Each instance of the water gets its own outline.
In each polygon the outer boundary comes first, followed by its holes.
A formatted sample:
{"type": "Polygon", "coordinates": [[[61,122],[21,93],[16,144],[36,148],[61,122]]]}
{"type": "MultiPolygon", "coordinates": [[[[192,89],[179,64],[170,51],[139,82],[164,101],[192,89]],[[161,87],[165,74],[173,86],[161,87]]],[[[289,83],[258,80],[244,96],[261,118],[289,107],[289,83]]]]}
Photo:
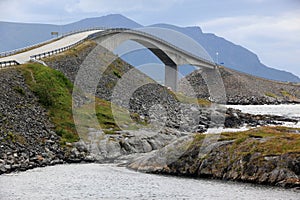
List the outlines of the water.
{"type": "Polygon", "coordinates": [[[227,106],[225,107],[238,109],[245,113],[254,114],[263,114],[276,115],[283,116],[287,117],[300,118],[300,104],[284,104],[282,105],[225,105],[227,106]]]}
{"type": "Polygon", "coordinates": [[[112,165],[90,164],[72,164],[70,165],[59,165],[43,168],[38,168],[24,172],[0,176],[0,198],[4,200],[9,200],[20,199],[24,200],[47,199],[54,199],[58,200],[65,199],[173,199],[218,199],[222,200],[231,199],[238,199],[257,200],[262,199],[267,200],[300,199],[300,191],[278,188],[261,186],[257,186],[250,184],[237,183],[220,181],[163,176],[141,173],[112,165]]]}
{"type": "MultiPolygon", "coordinates": [[[[298,122],[297,123],[293,122],[285,122],[281,125],[294,128],[300,128],[300,104],[284,104],[282,105],[226,105],[227,108],[232,108],[241,110],[243,113],[247,113],[257,115],[257,114],[264,115],[274,115],[287,117],[298,120],[298,122]]],[[[235,128],[212,128],[208,129],[205,133],[216,134],[218,134],[222,132],[230,132],[245,131],[250,129],[250,127],[244,126],[243,127],[235,128]]]]}
{"type": "Polygon", "coordinates": [[[284,104],[282,105],[226,105],[227,108],[231,108],[238,109],[245,113],[253,114],[270,115],[275,115],[287,117],[291,118],[299,120],[298,121],[298,123],[288,122],[286,122],[282,125],[295,128],[300,128],[300,104],[284,104]]]}

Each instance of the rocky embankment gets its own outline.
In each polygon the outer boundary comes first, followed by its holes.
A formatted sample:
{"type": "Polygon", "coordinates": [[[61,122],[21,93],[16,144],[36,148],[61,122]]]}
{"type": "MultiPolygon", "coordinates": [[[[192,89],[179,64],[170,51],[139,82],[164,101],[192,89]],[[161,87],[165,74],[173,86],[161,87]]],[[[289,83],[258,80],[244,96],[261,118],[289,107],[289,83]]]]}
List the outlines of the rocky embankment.
{"type": "Polygon", "coordinates": [[[217,179],[232,180],[287,187],[296,187],[300,188],[300,157],[299,146],[296,145],[300,138],[298,134],[289,133],[290,130],[279,133],[276,128],[272,129],[272,134],[263,128],[253,130],[240,134],[225,134],[217,137],[213,136],[198,135],[182,138],[157,151],[152,152],[136,159],[128,165],[129,168],[144,172],[204,178],[212,178],[217,179]],[[289,146],[291,150],[284,150],[289,146]],[[215,137],[214,141],[210,137],[215,137]]]}
{"type": "Polygon", "coordinates": [[[46,110],[39,104],[38,100],[27,86],[24,78],[18,70],[14,69],[0,70],[0,174],[17,170],[25,170],[30,168],[63,163],[65,159],[65,154],[59,143],[59,138],[53,130],[53,125],[49,120],[46,110]]]}
{"type": "Polygon", "coordinates": [[[89,137],[91,142],[89,143],[82,141],[71,143],[61,146],[60,142],[60,138],[54,131],[54,125],[50,120],[46,109],[42,107],[37,97],[31,91],[26,83],[23,75],[20,70],[15,69],[0,70],[0,168],[0,174],[16,171],[22,171],[33,168],[65,163],[84,162],[112,162],[115,160],[121,160],[125,157],[132,154],[144,153],[159,149],[185,134],[174,130],[168,129],[158,132],[154,132],[145,130],[135,131],[120,131],[113,134],[104,134],[103,131],[90,129],[89,137]],[[101,136],[102,140],[95,139],[101,136]]]}
{"type": "MultiPolygon", "coordinates": [[[[225,89],[228,104],[248,105],[250,104],[254,105],[269,104],[294,103],[300,103],[300,84],[287,83],[279,82],[265,79],[253,76],[230,69],[223,67],[219,67],[219,71],[221,75],[225,89]]],[[[187,82],[192,86],[194,91],[199,98],[209,98],[209,93],[205,82],[201,74],[201,70],[197,70],[190,74],[186,78],[187,82]]],[[[185,81],[181,81],[180,87],[185,88],[185,81]]]]}

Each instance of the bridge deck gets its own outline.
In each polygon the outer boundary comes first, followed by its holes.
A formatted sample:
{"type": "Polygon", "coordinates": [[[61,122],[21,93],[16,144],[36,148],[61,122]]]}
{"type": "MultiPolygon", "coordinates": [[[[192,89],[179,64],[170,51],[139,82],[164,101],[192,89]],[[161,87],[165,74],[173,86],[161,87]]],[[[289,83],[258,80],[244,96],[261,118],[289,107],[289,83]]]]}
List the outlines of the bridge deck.
{"type": "Polygon", "coordinates": [[[75,34],[64,37],[63,38],[53,42],[45,45],[28,51],[13,55],[1,58],[0,57],[0,62],[10,60],[14,60],[21,64],[22,64],[30,60],[30,56],[38,54],[45,52],[51,51],[56,49],[74,44],[85,38],[89,35],[96,32],[99,32],[99,30],[91,30],[93,31],[88,31],[75,34]]]}

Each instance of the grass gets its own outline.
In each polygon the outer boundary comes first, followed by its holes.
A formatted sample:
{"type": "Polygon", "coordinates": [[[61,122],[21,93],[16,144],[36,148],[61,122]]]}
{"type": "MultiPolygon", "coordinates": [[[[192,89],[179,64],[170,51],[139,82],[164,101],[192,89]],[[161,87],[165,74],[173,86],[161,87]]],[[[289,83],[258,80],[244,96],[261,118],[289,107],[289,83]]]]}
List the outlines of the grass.
{"type": "Polygon", "coordinates": [[[75,111],[80,120],[79,123],[81,128],[80,131],[81,133],[85,134],[88,128],[101,128],[105,134],[113,134],[117,131],[121,131],[119,125],[125,125],[127,130],[136,130],[141,126],[146,124],[144,121],[140,120],[139,115],[135,113],[130,114],[127,110],[114,105],[110,102],[99,98],[95,98],[95,102],[92,102],[83,106],[82,106],[75,111]],[[97,125],[94,121],[93,113],[95,113],[97,118],[97,125]],[[113,107],[113,112],[112,110],[113,107]]]}
{"type": "Polygon", "coordinates": [[[295,101],[293,100],[297,101],[299,99],[297,97],[293,95],[289,92],[285,90],[281,90],[281,92],[282,96],[290,100],[295,101]]]}
{"type": "Polygon", "coordinates": [[[113,73],[117,78],[121,78],[120,72],[114,70],[113,73]]]}
{"type": "Polygon", "coordinates": [[[72,92],[73,86],[71,82],[60,72],[44,66],[39,64],[31,63],[21,68],[22,72],[25,76],[26,82],[30,88],[35,94],[38,97],[39,101],[48,111],[49,116],[51,120],[55,125],[55,130],[57,134],[61,136],[62,143],[69,142],[74,142],[79,140],[79,138],[75,128],[74,122],[72,114],[72,92]]]}
{"type": "Polygon", "coordinates": [[[294,152],[300,153],[300,134],[293,133],[296,129],[284,127],[261,127],[242,132],[230,133],[222,133],[220,140],[235,140],[231,147],[234,151],[251,153],[256,152],[262,153],[262,155],[280,155],[286,153],[290,153],[294,152]]]}
{"type": "MultiPolygon", "coordinates": [[[[246,170],[242,167],[246,165],[240,162],[243,160],[246,160],[251,158],[251,165],[261,166],[265,166],[269,162],[266,162],[266,157],[272,156],[281,156],[287,154],[293,154],[293,157],[300,157],[300,134],[295,134],[295,132],[300,130],[300,129],[296,129],[284,127],[262,127],[240,132],[222,133],[220,136],[219,141],[232,141],[215,149],[215,153],[223,152],[221,156],[218,159],[220,160],[215,160],[214,167],[220,169],[226,169],[229,167],[233,170],[237,172],[241,170],[246,170]]],[[[196,134],[194,139],[190,147],[189,146],[191,152],[197,149],[199,149],[204,145],[203,142],[205,137],[213,137],[213,134],[208,135],[200,134],[196,134]]],[[[199,160],[215,158],[214,155],[216,154],[208,154],[199,158],[199,160]]],[[[245,163],[249,163],[249,160],[248,161],[245,163]]]]}
{"type": "Polygon", "coordinates": [[[176,93],[177,92],[172,92],[174,97],[180,102],[182,103],[189,104],[198,104],[200,106],[204,107],[208,107],[212,104],[211,103],[209,100],[202,98],[200,98],[190,97],[178,92],[176,93]]]}
{"type": "MultiPolygon", "coordinates": [[[[40,64],[30,63],[20,67],[20,69],[24,76],[29,87],[35,94],[38,98],[40,103],[47,109],[50,119],[55,126],[55,131],[61,138],[61,144],[65,144],[67,142],[74,142],[79,140],[79,138],[74,121],[72,106],[72,99],[73,85],[64,75],[64,74],[58,71],[40,64]]],[[[128,127],[125,129],[137,129],[141,125],[145,125],[145,122],[139,120],[139,116],[133,113],[131,117],[126,110],[117,106],[113,105],[109,102],[99,98],[95,98],[95,101],[85,105],[75,111],[80,115],[80,123],[86,128],[98,128],[92,120],[91,113],[95,112],[100,128],[104,130],[105,133],[112,134],[120,129],[115,120],[116,119],[122,124],[124,124],[128,127]],[[112,106],[116,112],[113,116],[112,110],[112,106]]]]}
{"type": "Polygon", "coordinates": [[[20,86],[16,86],[12,88],[18,93],[22,95],[25,95],[26,93],[24,89],[25,88],[23,88],[20,86]]]}
{"type": "Polygon", "coordinates": [[[281,94],[286,97],[292,96],[291,95],[288,91],[284,90],[281,90],[281,94]]]}
{"type": "Polygon", "coordinates": [[[4,135],[0,141],[1,142],[11,142],[15,143],[17,142],[23,145],[27,144],[26,137],[25,139],[22,135],[11,133],[13,132],[9,131],[5,134],[4,135]]]}
{"type": "Polygon", "coordinates": [[[276,96],[275,94],[270,92],[266,92],[265,95],[272,98],[277,98],[277,94],[276,96]]]}

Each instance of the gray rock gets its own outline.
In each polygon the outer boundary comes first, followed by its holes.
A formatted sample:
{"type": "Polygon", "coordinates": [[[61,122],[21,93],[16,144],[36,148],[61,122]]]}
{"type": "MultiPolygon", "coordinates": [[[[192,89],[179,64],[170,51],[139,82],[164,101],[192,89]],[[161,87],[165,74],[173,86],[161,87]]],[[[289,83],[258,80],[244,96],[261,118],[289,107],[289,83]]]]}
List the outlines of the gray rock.
{"type": "Polygon", "coordinates": [[[4,165],[4,167],[6,170],[10,170],[11,169],[11,165],[4,165]]]}

